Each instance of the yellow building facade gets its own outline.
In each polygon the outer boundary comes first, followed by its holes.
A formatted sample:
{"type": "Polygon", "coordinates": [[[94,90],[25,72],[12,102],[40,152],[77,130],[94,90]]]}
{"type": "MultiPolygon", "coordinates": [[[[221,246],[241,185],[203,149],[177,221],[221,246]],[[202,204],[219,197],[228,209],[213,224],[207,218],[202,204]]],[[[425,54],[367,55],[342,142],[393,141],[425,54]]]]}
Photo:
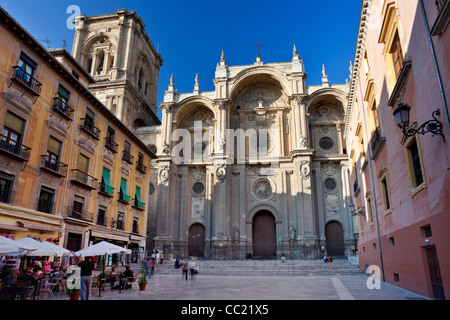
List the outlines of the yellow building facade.
{"type": "Polygon", "coordinates": [[[107,240],[133,250],[135,258],[145,250],[147,218],[147,200],[150,182],[150,161],[156,157],[134,134],[86,88],[95,81],[65,50],[46,50],[6,12],[0,8],[0,126],[1,130],[0,143],[0,234],[15,239],[30,237],[53,241],[68,249],[75,251],[102,240],[107,240]]]}

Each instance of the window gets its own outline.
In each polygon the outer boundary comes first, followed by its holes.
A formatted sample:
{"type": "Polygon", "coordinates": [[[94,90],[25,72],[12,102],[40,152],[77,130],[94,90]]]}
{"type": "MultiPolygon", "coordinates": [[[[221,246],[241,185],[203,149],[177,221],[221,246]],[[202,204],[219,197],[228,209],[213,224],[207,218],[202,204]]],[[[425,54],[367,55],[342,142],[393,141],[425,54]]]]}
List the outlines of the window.
{"type": "Polygon", "coordinates": [[[18,63],[18,67],[16,75],[21,78],[22,82],[26,83],[29,87],[32,87],[33,83],[33,79],[37,64],[25,54],[21,53],[18,63]]]}
{"type": "Polygon", "coordinates": [[[384,44],[383,53],[385,60],[387,72],[387,80],[390,93],[392,93],[401,72],[405,58],[402,42],[399,11],[396,7],[396,2],[392,2],[387,5],[378,43],[384,44]]]}
{"type": "Polygon", "coordinates": [[[123,158],[125,161],[131,164],[133,163],[133,156],[131,154],[131,144],[127,141],[124,142],[123,158]]]}
{"type": "Polygon", "coordinates": [[[403,65],[404,60],[403,57],[403,52],[399,36],[398,30],[396,30],[392,42],[389,52],[391,55],[392,62],[394,67],[395,77],[398,78],[403,65]]]}
{"type": "Polygon", "coordinates": [[[104,207],[100,206],[98,211],[97,220],[97,225],[105,226],[106,224],[106,207],[104,207]]]}
{"type": "Polygon", "coordinates": [[[57,172],[59,168],[59,164],[60,152],[62,143],[58,140],[50,136],[48,141],[47,152],[46,156],[45,167],[57,172]]]}
{"type": "Polygon", "coordinates": [[[381,181],[382,192],[383,198],[384,208],[385,212],[389,210],[390,210],[390,203],[388,187],[386,177],[384,177],[381,181]]]}
{"type": "Polygon", "coordinates": [[[120,212],[118,214],[117,225],[117,229],[122,230],[124,230],[124,214],[120,212]]]}
{"type": "Polygon", "coordinates": [[[5,123],[2,132],[1,143],[1,147],[6,149],[16,154],[20,150],[15,150],[21,147],[20,146],[25,125],[25,121],[21,118],[10,112],[7,112],[5,119],[5,123]]]}
{"type": "Polygon", "coordinates": [[[84,122],[85,129],[86,128],[92,132],[94,131],[95,119],[95,114],[89,109],[87,109],[86,112],[84,122]]]}
{"type": "Polygon", "coordinates": [[[133,221],[133,223],[132,232],[136,234],[139,234],[139,220],[138,218],[134,218],[133,221]]]}
{"type": "Polygon", "coordinates": [[[127,190],[127,181],[123,178],[122,177],[121,182],[119,197],[119,201],[120,200],[127,202],[130,200],[130,197],[127,190]]]}
{"type": "Polygon", "coordinates": [[[110,170],[106,169],[108,168],[103,168],[103,172],[101,186],[101,192],[108,193],[106,194],[112,195],[113,193],[114,188],[112,186],[110,175],[110,170]]]}
{"type": "Polygon", "coordinates": [[[38,211],[46,213],[51,213],[53,205],[54,192],[56,192],[54,190],[44,187],[42,187],[40,193],[38,205],[38,211]]]}
{"type": "Polygon", "coordinates": [[[139,208],[143,208],[144,207],[144,203],[143,203],[141,195],[141,191],[140,187],[136,187],[135,204],[135,206],[139,208]]]}
{"type": "Polygon", "coordinates": [[[62,110],[65,110],[68,106],[70,98],[70,93],[65,88],[60,85],[59,86],[57,96],[59,99],[59,105],[62,110]]]}
{"type": "Polygon", "coordinates": [[[367,221],[371,224],[373,224],[373,216],[371,200],[369,196],[366,197],[366,201],[367,221]]]}
{"type": "Polygon", "coordinates": [[[77,218],[79,219],[83,217],[84,198],[79,196],[77,196],[75,195],[73,203],[73,209],[71,215],[72,217],[77,218]]]}
{"type": "Polygon", "coordinates": [[[391,208],[389,192],[388,185],[387,181],[386,168],[384,168],[380,170],[379,177],[381,189],[382,198],[384,210],[385,214],[389,213],[391,208]]]}
{"type": "Polygon", "coordinates": [[[11,199],[12,188],[14,179],[14,176],[13,176],[0,172],[0,202],[7,203],[9,203],[11,199]]]}
{"type": "Polygon", "coordinates": [[[411,187],[416,188],[424,183],[424,175],[421,158],[417,141],[414,136],[406,146],[407,166],[410,179],[411,187]]]}
{"type": "Polygon", "coordinates": [[[78,160],[77,167],[78,170],[84,173],[87,173],[89,170],[89,158],[83,155],[84,154],[79,154],[78,160]]]}

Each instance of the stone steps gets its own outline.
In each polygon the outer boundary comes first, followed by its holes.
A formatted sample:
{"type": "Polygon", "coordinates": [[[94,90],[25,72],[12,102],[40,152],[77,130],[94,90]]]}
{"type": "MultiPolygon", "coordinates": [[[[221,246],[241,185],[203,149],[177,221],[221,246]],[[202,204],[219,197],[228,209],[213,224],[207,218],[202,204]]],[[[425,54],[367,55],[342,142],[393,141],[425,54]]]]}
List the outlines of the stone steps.
{"type": "MultiPolygon", "coordinates": [[[[330,263],[325,263],[321,260],[305,261],[287,261],[283,263],[274,260],[230,261],[214,261],[196,260],[199,266],[200,274],[205,275],[238,275],[253,276],[261,275],[265,276],[274,275],[328,275],[351,274],[360,274],[365,272],[357,266],[352,264],[346,259],[336,260],[330,263]]],[[[156,270],[156,274],[167,274],[180,275],[182,269],[174,269],[174,261],[164,261],[164,265],[158,264],[156,270]]]]}

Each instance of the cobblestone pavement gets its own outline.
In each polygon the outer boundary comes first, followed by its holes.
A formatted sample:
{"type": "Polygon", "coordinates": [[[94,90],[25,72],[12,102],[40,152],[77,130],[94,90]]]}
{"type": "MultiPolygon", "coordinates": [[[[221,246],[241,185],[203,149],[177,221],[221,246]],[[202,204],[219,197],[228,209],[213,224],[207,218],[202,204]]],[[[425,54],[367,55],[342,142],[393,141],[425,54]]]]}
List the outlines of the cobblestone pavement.
{"type": "MultiPolygon", "coordinates": [[[[183,280],[180,272],[179,276],[172,274],[155,275],[150,279],[145,291],[141,291],[135,286],[131,289],[121,291],[108,289],[98,297],[98,290],[93,290],[91,300],[189,300],[193,301],[210,300],[257,300],[261,301],[266,300],[428,300],[428,298],[412,292],[381,281],[379,288],[369,289],[367,285],[368,280],[373,285],[373,281],[364,274],[325,276],[266,276],[256,275],[252,276],[214,275],[198,275],[192,280],[183,280]]],[[[69,298],[62,293],[58,293],[54,296],[56,300],[68,300],[69,298]]],[[[54,298],[43,292],[38,299],[43,300],[51,300],[54,298]]]]}

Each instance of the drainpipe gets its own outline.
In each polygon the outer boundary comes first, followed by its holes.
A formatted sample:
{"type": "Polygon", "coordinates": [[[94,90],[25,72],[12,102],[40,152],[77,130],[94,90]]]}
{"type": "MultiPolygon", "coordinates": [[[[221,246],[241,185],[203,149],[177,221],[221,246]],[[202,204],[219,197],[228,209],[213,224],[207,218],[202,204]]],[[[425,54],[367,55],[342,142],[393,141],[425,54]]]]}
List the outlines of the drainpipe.
{"type": "Polygon", "coordinates": [[[439,67],[437,61],[436,55],[433,42],[432,40],[430,31],[427,17],[424,5],[423,0],[420,0],[421,11],[422,11],[425,27],[430,48],[436,74],[437,79],[442,100],[446,119],[447,127],[450,135],[450,122],[447,102],[445,93],[443,89],[443,85],[439,67]]]}

